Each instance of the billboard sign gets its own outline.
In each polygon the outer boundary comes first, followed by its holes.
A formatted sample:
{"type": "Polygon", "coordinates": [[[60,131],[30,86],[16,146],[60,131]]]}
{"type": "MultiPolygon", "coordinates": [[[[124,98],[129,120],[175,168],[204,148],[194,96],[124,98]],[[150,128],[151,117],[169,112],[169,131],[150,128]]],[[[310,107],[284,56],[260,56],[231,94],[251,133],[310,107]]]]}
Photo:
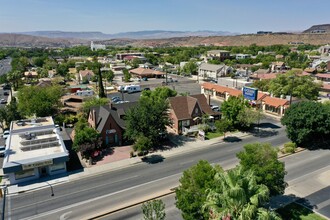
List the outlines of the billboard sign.
{"type": "Polygon", "coordinates": [[[249,100],[257,100],[258,89],[246,87],[243,87],[243,94],[244,98],[248,99],[249,100]]]}

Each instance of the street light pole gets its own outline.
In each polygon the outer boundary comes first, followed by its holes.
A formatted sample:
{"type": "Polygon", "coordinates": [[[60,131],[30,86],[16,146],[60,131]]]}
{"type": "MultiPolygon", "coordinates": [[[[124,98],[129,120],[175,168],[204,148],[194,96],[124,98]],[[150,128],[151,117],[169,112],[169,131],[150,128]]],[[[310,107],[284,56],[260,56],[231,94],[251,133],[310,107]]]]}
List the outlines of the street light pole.
{"type": "Polygon", "coordinates": [[[5,184],[3,187],[3,199],[2,214],[2,220],[5,220],[5,213],[6,199],[7,187],[5,184]]]}

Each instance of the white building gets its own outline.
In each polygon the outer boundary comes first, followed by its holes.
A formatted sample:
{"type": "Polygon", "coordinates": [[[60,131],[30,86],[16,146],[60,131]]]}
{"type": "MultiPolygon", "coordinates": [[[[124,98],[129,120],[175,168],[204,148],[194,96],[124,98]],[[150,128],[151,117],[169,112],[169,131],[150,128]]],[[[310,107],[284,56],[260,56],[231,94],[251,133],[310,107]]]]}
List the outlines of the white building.
{"type": "Polygon", "coordinates": [[[249,54],[236,54],[236,58],[237,60],[242,59],[252,58],[251,57],[251,55],[249,54]]]}
{"type": "Polygon", "coordinates": [[[198,71],[198,75],[204,79],[212,80],[216,80],[220,77],[222,77],[231,72],[232,72],[232,68],[228,66],[224,65],[215,65],[213,64],[203,63],[199,66],[198,71]]]}
{"type": "Polygon", "coordinates": [[[43,118],[31,119],[11,122],[10,130],[10,134],[6,141],[6,146],[5,155],[3,163],[3,173],[9,177],[10,184],[14,184],[36,179],[47,176],[66,172],[66,163],[69,159],[69,154],[65,146],[62,138],[59,129],[55,127],[52,117],[47,117],[43,118]]]}
{"type": "Polygon", "coordinates": [[[92,51],[102,49],[106,49],[106,46],[101,44],[94,44],[93,40],[92,42],[91,40],[91,49],[92,51]]]}

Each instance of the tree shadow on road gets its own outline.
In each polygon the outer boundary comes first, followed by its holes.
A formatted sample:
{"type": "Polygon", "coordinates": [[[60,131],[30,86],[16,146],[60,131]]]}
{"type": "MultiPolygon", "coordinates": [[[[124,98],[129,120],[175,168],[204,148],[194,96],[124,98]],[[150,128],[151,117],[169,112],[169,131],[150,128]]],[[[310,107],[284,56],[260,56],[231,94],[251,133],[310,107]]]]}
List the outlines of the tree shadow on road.
{"type": "Polygon", "coordinates": [[[254,129],[251,131],[250,131],[253,136],[263,138],[274,136],[278,134],[278,131],[276,130],[265,130],[256,128],[254,129]]]}
{"type": "Polygon", "coordinates": [[[150,164],[154,164],[158,163],[163,162],[165,158],[162,155],[158,154],[152,154],[154,155],[144,156],[141,160],[144,162],[150,164]]]}
{"type": "Polygon", "coordinates": [[[230,142],[231,143],[238,142],[242,141],[242,139],[238,137],[234,136],[228,136],[224,138],[223,137],[224,142],[230,142]]]}
{"type": "Polygon", "coordinates": [[[284,207],[294,202],[302,205],[309,209],[318,208],[313,205],[312,205],[308,199],[299,197],[293,194],[288,194],[290,195],[280,195],[272,197],[271,198],[269,203],[267,206],[268,209],[275,210],[284,207]]]}

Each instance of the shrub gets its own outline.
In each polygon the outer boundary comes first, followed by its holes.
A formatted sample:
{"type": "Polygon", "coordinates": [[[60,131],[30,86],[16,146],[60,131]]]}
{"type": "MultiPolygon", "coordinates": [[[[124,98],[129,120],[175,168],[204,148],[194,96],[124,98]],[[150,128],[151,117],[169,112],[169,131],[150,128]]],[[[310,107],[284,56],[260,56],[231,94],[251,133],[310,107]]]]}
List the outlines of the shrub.
{"type": "Polygon", "coordinates": [[[291,142],[286,143],[284,145],[284,150],[283,148],[284,153],[293,153],[295,152],[297,147],[295,143],[291,142]]]}

